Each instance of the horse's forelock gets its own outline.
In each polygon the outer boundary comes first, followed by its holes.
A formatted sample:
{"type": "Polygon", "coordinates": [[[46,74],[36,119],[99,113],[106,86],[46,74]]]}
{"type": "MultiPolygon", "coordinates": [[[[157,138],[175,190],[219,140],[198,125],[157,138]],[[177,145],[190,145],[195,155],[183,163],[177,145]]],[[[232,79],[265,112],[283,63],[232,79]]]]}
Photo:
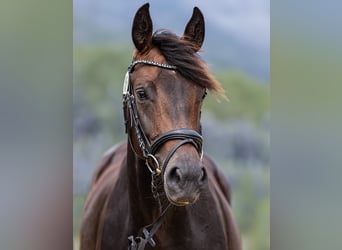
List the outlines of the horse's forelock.
{"type": "Polygon", "coordinates": [[[180,38],[175,34],[169,31],[165,30],[158,30],[153,34],[152,41],[153,46],[157,47],[165,58],[168,64],[173,65],[177,67],[177,71],[185,78],[207,89],[218,93],[223,95],[223,90],[221,86],[209,70],[206,63],[203,61],[195,51],[196,50],[195,46],[186,40],[180,38]]]}

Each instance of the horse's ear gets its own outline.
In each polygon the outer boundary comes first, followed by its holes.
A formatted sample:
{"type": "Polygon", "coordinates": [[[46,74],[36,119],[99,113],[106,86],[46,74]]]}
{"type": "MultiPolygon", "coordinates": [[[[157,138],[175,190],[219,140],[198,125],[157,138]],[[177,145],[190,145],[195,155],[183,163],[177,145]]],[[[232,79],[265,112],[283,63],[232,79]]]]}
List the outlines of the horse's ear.
{"type": "Polygon", "coordinates": [[[142,52],[148,49],[151,45],[152,37],[152,33],[153,29],[151,17],[149,11],[149,3],[146,3],[138,9],[137,13],[135,15],[132,28],[132,37],[135,47],[139,50],[137,51],[142,52]]]}
{"type": "Polygon", "coordinates": [[[182,39],[186,40],[192,43],[195,47],[196,52],[200,49],[203,43],[205,34],[205,26],[203,14],[201,12],[198,7],[194,7],[192,16],[188,23],[187,23],[182,39]]]}

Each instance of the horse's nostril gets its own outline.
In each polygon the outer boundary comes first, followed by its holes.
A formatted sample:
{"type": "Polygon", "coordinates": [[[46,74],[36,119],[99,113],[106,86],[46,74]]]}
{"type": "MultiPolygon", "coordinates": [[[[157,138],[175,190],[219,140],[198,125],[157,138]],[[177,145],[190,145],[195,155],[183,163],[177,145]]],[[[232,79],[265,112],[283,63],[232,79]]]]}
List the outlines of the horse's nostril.
{"type": "Polygon", "coordinates": [[[170,180],[176,183],[179,183],[181,180],[181,172],[179,168],[178,167],[174,167],[169,173],[169,176],[170,180]]]}

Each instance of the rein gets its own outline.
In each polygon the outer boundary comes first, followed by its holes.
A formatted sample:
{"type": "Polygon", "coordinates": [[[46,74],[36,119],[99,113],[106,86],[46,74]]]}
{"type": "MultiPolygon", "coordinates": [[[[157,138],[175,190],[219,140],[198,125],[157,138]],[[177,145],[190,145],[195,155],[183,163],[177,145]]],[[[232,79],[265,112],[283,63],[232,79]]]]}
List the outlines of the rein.
{"type": "MultiPolygon", "coordinates": [[[[155,140],[151,142],[145,133],[139,118],[135,101],[133,87],[130,79],[130,75],[134,70],[135,65],[140,64],[148,65],[171,70],[177,70],[176,66],[156,62],[147,60],[134,60],[129,66],[125,78],[123,88],[123,108],[125,123],[125,128],[129,141],[131,147],[133,151],[139,158],[144,159],[147,167],[151,173],[152,177],[151,187],[154,198],[158,200],[160,209],[161,211],[162,208],[157,189],[157,187],[154,183],[157,177],[161,178],[161,174],[165,169],[169,161],[178,149],[185,144],[192,144],[198,152],[202,161],[203,153],[203,140],[201,135],[195,130],[184,128],[180,128],[166,132],[158,136],[155,140]],[[180,140],[169,152],[161,166],[160,165],[155,155],[163,144],[171,140],[180,140]],[[132,138],[132,134],[129,129],[134,128],[135,133],[139,146],[139,151],[135,147],[132,138]],[[140,150],[141,154],[138,153],[140,150]]],[[[128,250],[142,250],[148,242],[153,248],[156,244],[152,238],[166,217],[166,213],[171,205],[170,203],[160,215],[154,223],[144,227],[138,231],[140,236],[136,237],[132,235],[128,237],[129,243],[128,250]],[[153,227],[149,232],[147,227],[153,227]]]]}

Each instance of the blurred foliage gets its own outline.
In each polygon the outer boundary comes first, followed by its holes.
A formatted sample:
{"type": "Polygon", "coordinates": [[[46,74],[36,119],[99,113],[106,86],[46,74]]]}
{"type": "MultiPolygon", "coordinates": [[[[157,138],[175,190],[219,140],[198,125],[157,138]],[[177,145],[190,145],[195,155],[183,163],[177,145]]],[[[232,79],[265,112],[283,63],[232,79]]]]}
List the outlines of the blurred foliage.
{"type": "Polygon", "coordinates": [[[83,87],[78,90],[84,90],[83,94],[86,94],[86,98],[93,104],[97,104],[107,100],[110,94],[116,94],[118,90],[117,86],[121,86],[123,78],[123,72],[125,72],[130,61],[130,56],[127,48],[123,48],[116,46],[105,48],[107,47],[97,47],[78,47],[74,49],[74,60],[75,84],[77,87],[80,83],[83,87]]]}
{"type": "Polygon", "coordinates": [[[244,243],[245,249],[261,250],[270,249],[270,213],[269,207],[270,203],[269,192],[269,169],[260,169],[260,171],[251,170],[249,171],[242,171],[240,174],[238,183],[233,191],[233,209],[244,243]]]}
{"type": "Polygon", "coordinates": [[[84,194],[78,194],[73,196],[73,232],[74,238],[73,243],[74,247],[73,248],[74,250],[78,250],[79,248],[79,242],[80,244],[79,237],[80,227],[83,211],[84,204],[86,199],[86,195],[84,194]]]}
{"type": "Polygon", "coordinates": [[[127,48],[113,46],[111,47],[78,47],[74,49],[74,136],[89,134],[93,134],[99,131],[114,132],[113,137],[122,132],[122,115],[121,111],[122,103],[121,98],[123,78],[131,57],[127,48]]]}
{"type": "Polygon", "coordinates": [[[209,95],[204,105],[204,110],[209,112],[215,116],[218,120],[230,120],[240,118],[247,119],[256,122],[260,122],[269,111],[269,86],[264,83],[257,82],[256,80],[251,79],[242,73],[235,71],[229,72],[220,72],[216,74],[217,79],[221,84],[225,91],[225,95],[228,97],[229,101],[226,100],[216,95],[209,95]]]}
{"type": "Polygon", "coordinates": [[[73,231],[74,235],[78,235],[80,227],[81,220],[83,211],[83,208],[86,196],[78,194],[73,196],[73,231]]]}

